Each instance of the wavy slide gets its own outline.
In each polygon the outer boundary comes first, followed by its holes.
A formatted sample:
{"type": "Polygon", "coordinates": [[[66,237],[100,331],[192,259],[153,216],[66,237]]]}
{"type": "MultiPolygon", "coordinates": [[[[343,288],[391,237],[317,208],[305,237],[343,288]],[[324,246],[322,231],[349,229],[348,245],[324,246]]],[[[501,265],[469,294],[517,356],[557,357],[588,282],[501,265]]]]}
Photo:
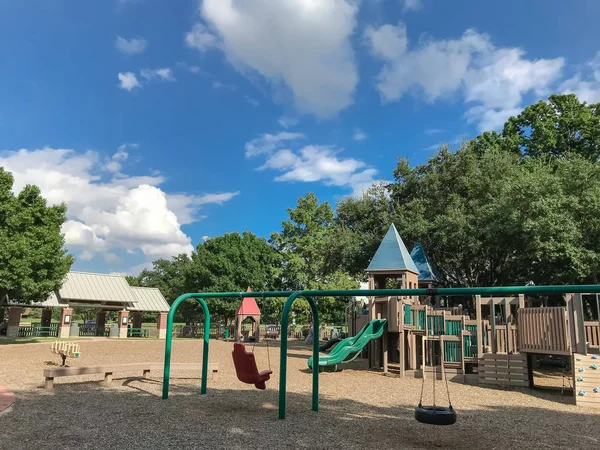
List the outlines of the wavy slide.
{"type": "MultiPolygon", "coordinates": [[[[332,367],[337,371],[337,365],[343,363],[348,363],[355,359],[360,354],[362,350],[369,342],[382,336],[387,322],[385,319],[376,319],[365,325],[356,336],[350,337],[340,341],[332,351],[327,355],[319,355],[319,368],[332,367]]],[[[312,369],[313,361],[312,355],[308,360],[308,367],[312,369]]]]}

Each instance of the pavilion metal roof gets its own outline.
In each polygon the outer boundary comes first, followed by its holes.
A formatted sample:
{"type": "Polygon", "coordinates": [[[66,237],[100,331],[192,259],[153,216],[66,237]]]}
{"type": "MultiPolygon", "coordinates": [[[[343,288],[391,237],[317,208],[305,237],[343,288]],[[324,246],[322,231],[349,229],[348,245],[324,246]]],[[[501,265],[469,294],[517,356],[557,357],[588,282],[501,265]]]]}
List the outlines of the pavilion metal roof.
{"type": "Polygon", "coordinates": [[[128,310],[133,311],[156,312],[168,312],[170,308],[168,303],[158,288],[140,287],[130,287],[137,301],[136,303],[130,303],[127,308],[128,310]]]}
{"type": "Polygon", "coordinates": [[[84,301],[89,302],[115,302],[128,304],[137,301],[126,279],[123,275],[113,275],[83,272],[68,272],[66,280],[58,292],[58,297],[64,300],[84,301]]]}

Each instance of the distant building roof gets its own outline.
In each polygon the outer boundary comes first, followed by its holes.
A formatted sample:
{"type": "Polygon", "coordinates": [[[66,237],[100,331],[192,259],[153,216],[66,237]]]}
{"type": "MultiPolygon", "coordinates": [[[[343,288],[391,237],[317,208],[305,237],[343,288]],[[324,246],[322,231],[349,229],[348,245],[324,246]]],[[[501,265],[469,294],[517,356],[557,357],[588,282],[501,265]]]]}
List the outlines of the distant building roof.
{"type": "Polygon", "coordinates": [[[131,311],[160,312],[168,312],[170,308],[168,303],[158,288],[140,287],[131,287],[130,289],[132,290],[137,301],[136,303],[129,303],[127,309],[131,311]]]}
{"type": "Polygon", "coordinates": [[[82,272],[68,272],[66,280],[58,292],[58,296],[63,300],[72,301],[115,302],[122,303],[136,302],[137,300],[132,293],[131,289],[125,277],[121,275],[112,275],[82,272]]]}
{"type": "Polygon", "coordinates": [[[124,275],[112,275],[82,272],[69,272],[61,288],[56,292],[51,293],[45,301],[28,304],[21,303],[17,300],[0,301],[9,306],[23,306],[35,308],[60,308],[73,307],[94,308],[110,310],[126,309],[132,311],[157,312],[168,312],[170,307],[159,289],[146,287],[130,287],[124,275]]]}
{"type": "MultiPolygon", "coordinates": [[[[248,298],[244,298],[241,304],[236,313],[236,315],[261,315],[260,310],[256,302],[255,298],[251,297],[246,297],[248,298]]],[[[247,288],[247,292],[251,292],[251,288],[247,288]]]]}
{"type": "Polygon", "coordinates": [[[410,255],[419,271],[419,281],[441,281],[441,277],[439,273],[436,268],[432,265],[430,260],[425,251],[421,243],[417,242],[410,255]]]}
{"type": "Polygon", "coordinates": [[[398,233],[393,223],[388,230],[379,247],[368,267],[366,271],[399,271],[406,270],[418,274],[419,272],[404,243],[398,233]]]}

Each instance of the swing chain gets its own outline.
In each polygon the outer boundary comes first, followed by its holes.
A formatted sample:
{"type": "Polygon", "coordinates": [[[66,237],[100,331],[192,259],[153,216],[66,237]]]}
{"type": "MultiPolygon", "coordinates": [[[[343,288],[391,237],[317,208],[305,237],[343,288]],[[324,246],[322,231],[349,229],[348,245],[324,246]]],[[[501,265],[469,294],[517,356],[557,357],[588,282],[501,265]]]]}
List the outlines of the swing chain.
{"type": "MultiPolygon", "coordinates": [[[[422,405],[422,400],[424,391],[425,383],[425,372],[426,362],[424,359],[422,362],[422,381],[420,397],[418,406],[421,407],[422,405]]],[[[427,345],[427,340],[425,340],[425,345],[427,345]]]]}

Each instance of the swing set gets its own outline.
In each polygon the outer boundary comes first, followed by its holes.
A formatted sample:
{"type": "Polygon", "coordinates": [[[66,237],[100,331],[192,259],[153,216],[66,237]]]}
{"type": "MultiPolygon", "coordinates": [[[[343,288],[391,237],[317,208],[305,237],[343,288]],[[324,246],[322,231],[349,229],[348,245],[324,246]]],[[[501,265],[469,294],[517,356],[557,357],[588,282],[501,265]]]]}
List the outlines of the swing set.
{"type": "MultiPolygon", "coordinates": [[[[266,381],[269,380],[272,373],[270,359],[268,340],[265,340],[267,348],[268,370],[263,370],[259,372],[256,362],[254,351],[256,344],[259,340],[260,332],[260,316],[261,314],[255,299],[251,297],[242,298],[242,302],[236,316],[236,330],[235,334],[236,340],[240,339],[241,330],[244,319],[248,317],[253,320],[253,328],[257,328],[254,333],[252,351],[248,352],[243,343],[235,342],[233,348],[232,355],[237,377],[242,382],[248,384],[253,384],[257,389],[262,390],[266,389],[266,381]]],[[[249,288],[246,292],[251,292],[249,288]]]]}
{"type": "MultiPolygon", "coordinates": [[[[210,326],[210,313],[205,299],[213,298],[242,298],[257,296],[262,298],[287,297],[282,313],[281,322],[280,369],[279,384],[279,419],[285,419],[287,383],[287,358],[289,315],[294,301],[300,297],[307,300],[311,309],[314,329],[319,329],[319,317],[317,304],[313,297],[340,297],[429,296],[433,295],[454,296],[529,294],[600,293],[600,285],[560,285],[558,286],[516,286],[463,288],[415,289],[318,290],[310,291],[234,292],[192,293],[183,294],[174,301],[168,313],[164,365],[162,399],[168,399],[169,393],[170,364],[173,333],[173,323],[176,310],[182,302],[192,299],[200,303],[204,312],[204,327],[201,387],[200,394],[206,394],[207,388],[210,326]]],[[[232,355],[240,381],[254,385],[259,389],[264,389],[271,374],[269,356],[269,370],[258,371],[254,353],[246,351],[244,344],[235,343],[232,355]]],[[[415,419],[425,424],[449,425],[456,422],[456,413],[451,404],[447,379],[441,360],[442,376],[446,384],[446,391],[448,395],[448,407],[439,407],[435,401],[435,375],[433,379],[434,400],[431,406],[422,405],[425,378],[423,382],[419,404],[415,410],[415,419]]],[[[312,375],[312,411],[318,411],[319,370],[313,370],[312,375]]],[[[319,339],[313,339],[313,365],[319,367],[319,339]]],[[[425,375],[425,362],[423,361],[423,372],[425,375]]],[[[431,344],[428,351],[433,352],[431,344]]]]}

